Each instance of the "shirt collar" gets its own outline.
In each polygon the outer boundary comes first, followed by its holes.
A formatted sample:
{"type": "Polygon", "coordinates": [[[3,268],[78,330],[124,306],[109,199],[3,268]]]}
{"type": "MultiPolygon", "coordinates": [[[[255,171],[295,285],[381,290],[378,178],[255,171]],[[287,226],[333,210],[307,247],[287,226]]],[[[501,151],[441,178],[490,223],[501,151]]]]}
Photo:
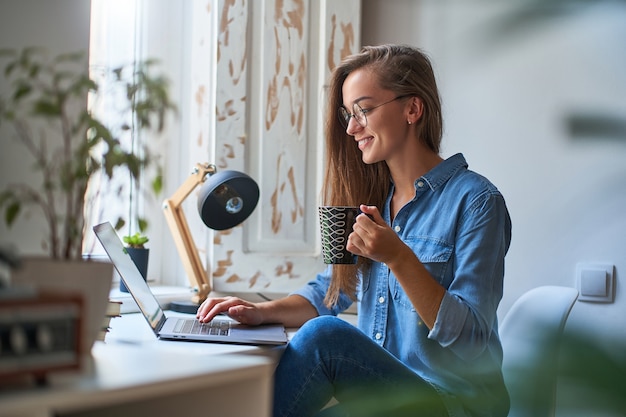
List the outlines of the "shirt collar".
{"type": "Polygon", "coordinates": [[[417,190],[417,182],[422,181],[426,182],[433,192],[444,184],[461,169],[467,169],[468,165],[462,153],[458,153],[443,161],[436,166],[430,171],[415,181],[415,186],[417,190]]]}

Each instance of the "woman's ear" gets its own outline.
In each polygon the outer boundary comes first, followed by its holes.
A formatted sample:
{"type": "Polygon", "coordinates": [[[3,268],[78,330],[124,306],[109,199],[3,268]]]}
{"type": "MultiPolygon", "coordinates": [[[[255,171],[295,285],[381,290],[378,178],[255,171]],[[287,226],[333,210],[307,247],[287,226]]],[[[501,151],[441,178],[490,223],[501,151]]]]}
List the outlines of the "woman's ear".
{"type": "Polygon", "coordinates": [[[423,101],[418,97],[412,97],[410,103],[408,107],[407,116],[407,120],[408,124],[414,124],[420,120],[423,114],[423,101]]]}

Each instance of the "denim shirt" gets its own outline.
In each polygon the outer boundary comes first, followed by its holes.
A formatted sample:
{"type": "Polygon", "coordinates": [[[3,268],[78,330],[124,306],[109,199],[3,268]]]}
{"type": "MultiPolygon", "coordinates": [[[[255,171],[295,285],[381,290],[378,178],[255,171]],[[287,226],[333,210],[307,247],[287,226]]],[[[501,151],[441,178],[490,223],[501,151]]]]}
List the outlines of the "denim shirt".
{"type": "MultiPolygon", "coordinates": [[[[487,179],[469,170],[463,154],[457,154],[445,160],[415,182],[416,196],[400,210],[391,224],[390,217],[390,204],[393,193],[393,184],[381,214],[406,245],[410,247],[429,272],[446,290],[433,328],[429,330],[423,322],[400,284],[385,264],[374,262],[366,276],[360,277],[359,294],[358,327],[375,342],[386,349],[444,394],[452,416],[507,416],[509,400],[501,374],[502,349],[498,334],[497,309],[503,293],[504,259],[510,245],[511,221],[502,195],[487,179]]],[[[350,299],[342,294],[337,306],[331,310],[323,304],[331,273],[331,266],[296,293],[308,299],[321,314],[337,314],[350,306],[350,299]]]]}

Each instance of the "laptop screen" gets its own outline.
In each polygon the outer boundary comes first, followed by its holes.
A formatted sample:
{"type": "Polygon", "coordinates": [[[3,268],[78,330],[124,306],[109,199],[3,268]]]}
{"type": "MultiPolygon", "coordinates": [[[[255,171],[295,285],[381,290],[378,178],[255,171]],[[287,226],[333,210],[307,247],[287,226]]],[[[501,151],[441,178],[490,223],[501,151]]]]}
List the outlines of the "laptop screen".
{"type": "Polygon", "coordinates": [[[125,285],[155,333],[157,335],[163,321],[165,321],[165,316],[163,311],[140,272],[131,258],[111,224],[108,222],[93,227],[93,229],[117,271],[123,280],[125,285]]]}

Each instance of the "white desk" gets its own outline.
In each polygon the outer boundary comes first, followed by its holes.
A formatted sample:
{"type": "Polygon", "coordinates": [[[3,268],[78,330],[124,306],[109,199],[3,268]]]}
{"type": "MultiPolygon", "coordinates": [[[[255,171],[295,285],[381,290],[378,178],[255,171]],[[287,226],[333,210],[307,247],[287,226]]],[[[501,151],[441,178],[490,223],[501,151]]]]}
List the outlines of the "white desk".
{"type": "Polygon", "coordinates": [[[111,321],[112,331],[107,335],[105,344],[97,341],[93,348],[94,370],[80,376],[53,382],[50,387],[26,390],[0,391],[0,417],[105,416],[145,416],[221,416],[262,417],[270,415],[273,371],[280,352],[273,348],[249,346],[157,340],[140,314],[128,314],[111,321]]]}

